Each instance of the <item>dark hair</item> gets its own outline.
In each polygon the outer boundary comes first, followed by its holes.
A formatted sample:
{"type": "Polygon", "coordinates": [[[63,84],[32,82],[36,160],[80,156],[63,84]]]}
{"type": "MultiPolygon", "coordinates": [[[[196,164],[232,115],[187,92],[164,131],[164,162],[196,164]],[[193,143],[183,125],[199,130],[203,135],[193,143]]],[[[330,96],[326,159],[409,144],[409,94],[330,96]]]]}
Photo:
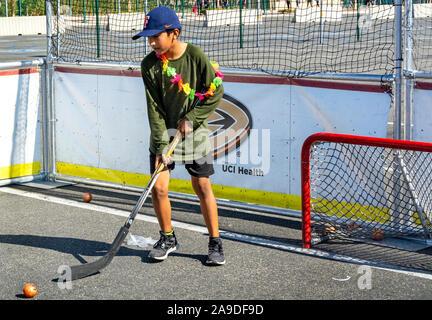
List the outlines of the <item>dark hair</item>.
{"type": "MultiPolygon", "coordinates": [[[[164,31],[166,31],[169,36],[174,30],[177,30],[175,29],[167,29],[164,31]]],[[[181,32],[181,29],[177,28],[178,31],[179,29],[179,36],[181,32]]]]}

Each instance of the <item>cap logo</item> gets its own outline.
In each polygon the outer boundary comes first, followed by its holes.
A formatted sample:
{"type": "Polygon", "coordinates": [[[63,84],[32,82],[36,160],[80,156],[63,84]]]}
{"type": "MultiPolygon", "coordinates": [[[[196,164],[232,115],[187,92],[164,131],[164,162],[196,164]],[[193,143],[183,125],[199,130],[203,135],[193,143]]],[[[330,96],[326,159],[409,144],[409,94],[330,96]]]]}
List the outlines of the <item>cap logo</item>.
{"type": "Polygon", "coordinates": [[[145,29],[147,25],[150,18],[150,16],[146,16],[144,21],[144,25],[143,28],[145,29]]]}
{"type": "Polygon", "coordinates": [[[170,25],[165,25],[165,28],[168,28],[172,26],[172,24],[168,24],[170,25]]]}

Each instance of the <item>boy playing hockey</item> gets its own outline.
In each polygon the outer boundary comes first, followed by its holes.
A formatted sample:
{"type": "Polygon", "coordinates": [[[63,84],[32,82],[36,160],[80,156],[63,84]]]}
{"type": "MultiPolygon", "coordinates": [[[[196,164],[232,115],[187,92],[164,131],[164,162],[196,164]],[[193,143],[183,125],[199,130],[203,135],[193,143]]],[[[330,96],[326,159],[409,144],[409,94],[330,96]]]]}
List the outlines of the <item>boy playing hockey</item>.
{"type": "Polygon", "coordinates": [[[214,173],[208,130],[207,118],[214,112],[223,94],[222,75],[212,64],[200,48],[192,44],[178,40],[181,30],[181,25],[176,14],[172,9],[160,6],[150,11],[145,18],[143,30],[132,38],[147,37],[153,51],[144,58],[141,64],[142,77],[145,85],[149,123],[151,132],[150,141],[150,169],[152,174],[160,163],[164,163],[164,169],[160,174],[152,190],[152,202],[160,227],[160,239],[149,253],[149,257],[156,260],[165,260],[169,253],[178,249],[178,243],[171,224],[171,207],[168,195],[170,172],[175,168],[175,162],[165,158],[164,154],[169,143],[169,132],[174,129],[178,130],[184,139],[173,155],[174,160],[180,159],[191,176],[192,186],[200,201],[200,206],[209,235],[209,248],[207,264],[214,265],[221,265],[225,263],[221,240],[219,236],[218,211],[209,176],[214,173]],[[200,100],[197,106],[191,110],[195,98],[200,100]]]}

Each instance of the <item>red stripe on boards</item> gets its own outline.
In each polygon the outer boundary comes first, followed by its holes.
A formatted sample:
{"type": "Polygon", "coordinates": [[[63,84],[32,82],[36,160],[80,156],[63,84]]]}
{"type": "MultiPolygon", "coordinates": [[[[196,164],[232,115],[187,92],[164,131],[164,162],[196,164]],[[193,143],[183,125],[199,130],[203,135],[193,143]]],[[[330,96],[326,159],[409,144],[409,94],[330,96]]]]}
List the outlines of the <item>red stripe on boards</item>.
{"type": "MultiPolygon", "coordinates": [[[[248,83],[261,84],[293,85],[307,87],[311,87],[344,90],[352,91],[375,92],[381,93],[386,92],[386,88],[376,84],[353,83],[332,81],[325,81],[306,79],[295,79],[282,77],[268,76],[235,75],[234,75],[224,75],[224,82],[248,83]]],[[[58,66],[54,69],[58,72],[81,74],[102,75],[120,76],[141,77],[141,70],[126,70],[104,69],[88,69],[73,67],[66,67],[58,66]]]]}
{"type": "Polygon", "coordinates": [[[25,69],[16,69],[10,70],[0,71],[0,76],[5,76],[16,75],[25,74],[38,73],[39,71],[35,68],[27,68],[25,69]]]}

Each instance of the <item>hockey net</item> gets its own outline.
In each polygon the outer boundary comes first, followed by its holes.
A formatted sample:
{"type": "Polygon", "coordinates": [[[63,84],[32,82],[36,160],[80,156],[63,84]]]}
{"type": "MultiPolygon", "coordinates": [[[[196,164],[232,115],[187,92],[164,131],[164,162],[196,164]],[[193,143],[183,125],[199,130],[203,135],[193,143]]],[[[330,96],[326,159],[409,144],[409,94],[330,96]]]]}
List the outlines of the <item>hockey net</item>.
{"type": "Polygon", "coordinates": [[[417,142],[335,134],[318,133],[306,139],[302,151],[302,210],[303,246],[307,248],[316,243],[326,239],[335,237],[382,240],[387,237],[413,237],[429,240],[432,234],[432,144],[417,142]]]}

